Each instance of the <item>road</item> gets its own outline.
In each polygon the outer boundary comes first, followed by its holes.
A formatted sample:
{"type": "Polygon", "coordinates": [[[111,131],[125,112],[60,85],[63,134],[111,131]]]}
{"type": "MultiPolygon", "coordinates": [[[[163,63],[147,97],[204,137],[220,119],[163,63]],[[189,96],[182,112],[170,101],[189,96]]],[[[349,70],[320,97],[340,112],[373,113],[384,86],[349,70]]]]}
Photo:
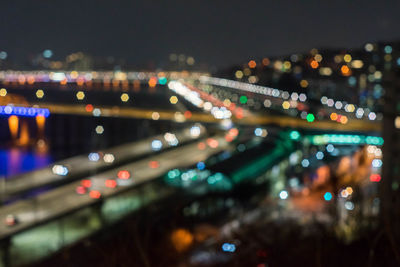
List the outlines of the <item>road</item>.
{"type": "MultiPolygon", "coordinates": [[[[116,178],[119,170],[128,170],[132,175],[131,182],[123,186],[118,186],[114,188],[103,187],[98,189],[101,193],[103,197],[108,197],[126,189],[128,187],[133,187],[143,183],[148,182],[162,175],[171,169],[191,166],[200,161],[204,161],[210,156],[228,147],[229,145],[222,136],[215,137],[219,144],[218,148],[212,148],[208,146],[203,150],[198,149],[198,142],[173,149],[156,155],[149,159],[145,159],[132,163],[86,178],[91,180],[93,184],[100,181],[101,185],[106,179],[111,179],[116,178]],[[152,168],[149,165],[150,161],[157,161],[160,167],[152,168]]],[[[75,190],[81,184],[80,180],[66,185],[62,186],[33,198],[28,200],[19,201],[9,205],[0,208],[0,219],[3,223],[7,214],[13,214],[19,218],[20,223],[10,228],[4,224],[0,224],[0,240],[35,225],[79,208],[87,206],[99,200],[91,198],[88,194],[78,195],[75,190]]],[[[206,143],[206,138],[201,141],[206,143]]]]}
{"type": "MultiPolygon", "coordinates": [[[[51,166],[14,177],[13,179],[7,179],[3,184],[2,198],[4,199],[12,195],[32,189],[55,183],[66,183],[67,181],[77,179],[85,175],[114,167],[121,164],[125,163],[130,160],[148,155],[155,152],[152,149],[151,142],[156,139],[162,141],[162,146],[161,151],[171,147],[165,139],[163,135],[157,135],[143,140],[122,145],[102,151],[103,154],[110,154],[114,159],[110,162],[105,162],[102,157],[97,161],[90,161],[87,155],[81,155],[57,162],[51,166]],[[68,174],[65,176],[61,176],[53,173],[52,168],[55,165],[67,166],[68,170],[68,174]]],[[[195,139],[205,134],[205,128],[198,126],[194,126],[198,131],[199,136],[193,136],[189,127],[179,132],[174,133],[176,138],[179,142],[178,145],[195,139]]]]}

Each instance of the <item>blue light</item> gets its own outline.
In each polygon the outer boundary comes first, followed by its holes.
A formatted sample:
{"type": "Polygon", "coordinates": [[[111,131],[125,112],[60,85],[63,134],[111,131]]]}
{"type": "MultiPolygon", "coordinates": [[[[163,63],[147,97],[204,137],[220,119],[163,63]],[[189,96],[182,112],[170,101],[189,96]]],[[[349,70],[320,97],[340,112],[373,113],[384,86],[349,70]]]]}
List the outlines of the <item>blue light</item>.
{"type": "Polygon", "coordinates": [[[222,250],[226,252],[231,252],[231,253],[235,252],[236,248],[237,247],[233,244],[229,243],[224,243],[222,246],[222,250]]]}
{"type": "Polygon", "coordinates": [[[324,199],[327,201],[328,201],[332,200],[333,196],[332,193],[328,192],[327,191],[324,195],[324,199]]]}
{"type": "Polygon", "coordinates": [[[206,169],[205,168],[205,163],[203,162],[198,162],[197,165],[197,169],[202,170],[206,169]]]}
{"type": "Polygon", "coordinates": [[[17,107],[11,106],[7,105],[9,106],[0,106],[0,115],[5,115],[9,116],[11,115],[24,116],[31,117],[42,116],[47,117],[50,115],[50,111],[47,109],[43,108],[23,107],[17,107]]]}
{"type": "Polygon", "coordinates": [[[388,46],[385,46],[384,50],[386,54],[388,54],[392,53],[392,49],[393,50],[391,46],[390,45],[386,45],[388,46]]]}
{"type": "Polygon", "coordinates": [[[400,56],[397,60],[397,65],[400,66],[400,56]]]}
{"type": "Polygon", "coordinates": [[[151,146],[153,151],[157,151],[161,150],[163,145],[161,141],[157,139],[156,139],[152,141],[151,146]]]}

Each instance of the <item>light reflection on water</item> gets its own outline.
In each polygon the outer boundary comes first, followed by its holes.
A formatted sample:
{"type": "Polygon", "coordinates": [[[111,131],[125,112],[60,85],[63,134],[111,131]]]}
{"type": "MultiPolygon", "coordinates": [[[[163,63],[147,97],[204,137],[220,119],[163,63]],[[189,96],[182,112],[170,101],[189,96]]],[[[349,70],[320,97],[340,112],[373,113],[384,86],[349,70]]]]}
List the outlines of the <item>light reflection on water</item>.
{"type": "Polygon", "coordinates": [[[39,168],[44,167],[48,165],[53,162],[52,158],[49,154],[32,150],[23,149],[17,148],[11,148],[7,149],[0,149],[0,177],[4,176],[7,178],[11,176],[19,174],[39,168]]]}

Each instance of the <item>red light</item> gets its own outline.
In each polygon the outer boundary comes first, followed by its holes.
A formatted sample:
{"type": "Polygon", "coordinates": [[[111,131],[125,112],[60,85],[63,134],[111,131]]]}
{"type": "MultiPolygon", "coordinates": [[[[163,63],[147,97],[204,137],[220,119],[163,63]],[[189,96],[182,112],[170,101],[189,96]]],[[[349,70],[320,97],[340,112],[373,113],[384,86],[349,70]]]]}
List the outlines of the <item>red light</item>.
{"type": "Polygon", "coordinates": [[[91,198],[98,199],[101,197],[101,193],[99,191],[93,190],[89,192],[89,194],[91,198]]]}
{"type": "Polygon", "coordinates": [[[188,110],[184,112],[184,116],[187,120],[188,119],[192,117],[192,113],[188,110]]]}
{"type": "Polygon", "coordinates": [[[130,178],[130,174],[129,171],[125,170],[122,170],[118,172],[118,178],[121,179],[126,180],[130,178]]]}
{"type": "Polygon", "coordinates": [[[91,180],[89,180],[85,179],[87,180],[82,180],[81,183],[82,186],[86,188],[88,188],[92,186],[91,180]]]}
{"type": "Polygon", "coordinates": [[[86,188],[83,186],[78,186],[76,189],[76,193],[81,195],[86,193],[86,188]]]}
{"type": "Polygon", "coordinates": [[[87,104],[85,108],[86,111],[88,112],[92,112],[93,110],[93,105],[89,104],[87,104]]]}
{"type": "Polygon", "coordinates": [[[105,181],[105,186],[111,188],[115,188],[117,186],[117,182],[115,180],[109,179],[105,181]]]}
{"type": "Polygon", "coordinates": [[[233,136],[237,136],[239,132],[237,128],[233,128],[229,130],[229,134],[233,136]]]}
{"type": "Polygon", "coordinates": [[[370,181],[373,182],[380,182],[381,178],[381,175],[379,174],[371,174],[370,177],[370,181]]]}
{"type": "Polygon", "coordinates": [[[150,161],[149,163],[149,167],[153,169],[160,167],[159,166],[159,162],[157,161],[150,161]]]}
{"type": "Polygon", "coordinates": [[[217,140],[212,138],[208,138],[207,140],[207,144],[212,148],[217,148],[219,144],[217,140]]]}
{"type": "Polygon", "coordinates": [[[204,142],[200,142],[199,144],[198,142],[198,149],[200,150],[204,150],[206,148],[206,144],[204,142]]]}

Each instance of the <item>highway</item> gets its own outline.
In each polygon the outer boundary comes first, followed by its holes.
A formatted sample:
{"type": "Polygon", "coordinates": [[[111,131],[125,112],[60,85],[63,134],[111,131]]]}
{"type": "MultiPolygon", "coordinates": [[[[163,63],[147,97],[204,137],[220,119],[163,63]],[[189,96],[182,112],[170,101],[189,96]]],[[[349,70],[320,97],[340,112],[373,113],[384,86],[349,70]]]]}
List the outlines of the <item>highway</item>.
{"type": "MultiPolygon", "coordinates": [[[[40,169],[5,180],[2,185],[2,200],[15,194],[43,186],[59,183],[66,183],[70,180],[74,180],[86,175],[108,169],[127,162],[136,158],[143,157],[154,152],[152,148],[152,140],[160,140],[162,144],[161,151],[172,147],[167,140],[165,135],[157,135],[143,140],[122,145],[99,152],[97,160],[90,160],[88,155],[81,155],[57,162],[46,168],[40,169]],[[68,173],[64,175],[55,174],[51,168],[55,165],[60,165],[68,168],[68,173]],[[105,158],[103,157],[109,155],[105,158]]],[[[166,137],[174,138],[174,145],[180,145],[198,138],[204,135],[205,131],[204,127],[196,125],[191,128],[187,128],[179,132],[174,133],[166,137]]]]}
{"type": "MultiPolygon", "coordinates": [[[[103,198],[113,195],[140,184],[151,181],[167,172],[168,170],[176,168],[188,167],[206,159],[210,156],[228,147],[229,143],[220,135],[215,137],[219,144],[215,149],[208,146],[201,151],[198,147],[198,143],[189,144],[152,156],[151,159],[144,159],[110,170],[91,176],[87,177],[94,184],[101,184],[101,186],[96,186],[96,190],[100,191],[103,198]],[[131,176],[130,180],[123,185],[118,186],[114,188],[110,188],[103,186],[105,180],[110,179],[116,179],[119,170],[126,170],[130,172],[131,176]],[[150,166],[151,162],[157,162],[156,166],[150,166]]],[[[0,208],[0,218],[3,222],[8,214],[14,214],[20,221],[17,225],[10,227],[0,223],[0,239],[3,239],[14,234],[61,215],[92,204],[100,199],[91,198],[88,194],[80,195],[76,194],[76,189],[82,182],[76,181],[37,196],[28,200],[18,201],[0,208]]],[[[204,138],[201,142],[207,142],[204,138]]]]}

